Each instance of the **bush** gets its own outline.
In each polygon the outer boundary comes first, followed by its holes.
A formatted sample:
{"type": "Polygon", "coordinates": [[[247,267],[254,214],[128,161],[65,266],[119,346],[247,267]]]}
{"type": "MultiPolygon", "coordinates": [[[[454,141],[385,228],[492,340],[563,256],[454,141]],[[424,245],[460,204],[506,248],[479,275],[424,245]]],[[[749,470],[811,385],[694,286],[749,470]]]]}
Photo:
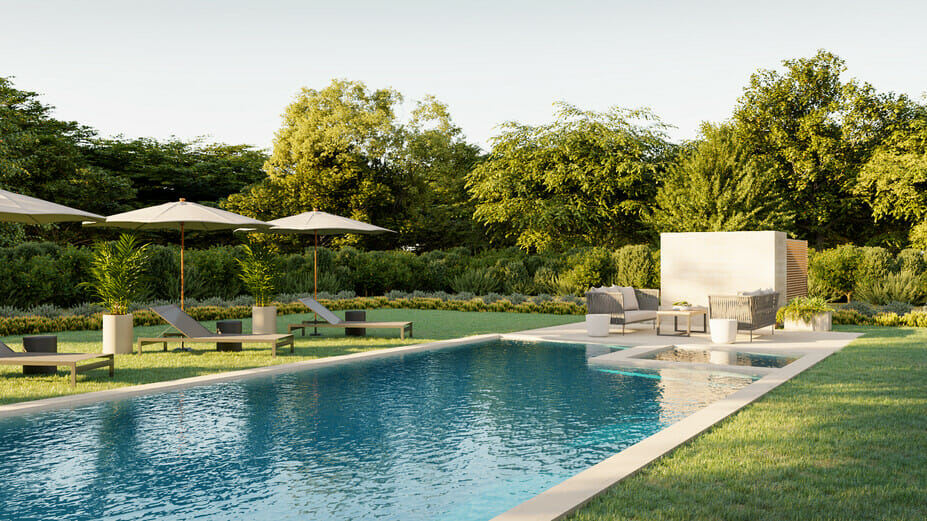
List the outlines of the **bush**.
{"type": "Polygon", "coordinates": [[[659,274],[656,253],[649,247],[645,245],[629,245],[616,250],[613,255],[615,266],[615,273],[612,282],[620,286],[629,286],[637,288],[654,288],[659,287],[659,274]]]}
{"type": "Polygon", "coordinates": [[[585,291],[594,286],[600,286],[609,284],[615,276],[615,264],[610,253],[604,248],[597,247],[582,251],[571,256],[569,264],[573,267],[560,276],[561,289],[566,290],[563,294],[583,295],[585,291]]]}
{"type": "Polygon", "coordinates": [[[902,316],[908,313],[913,309],[912,305],[906,302],[901,302],[893,301],[883,306],[881,310],[882,312],[893,313],[902,316]]]}
{"type": "Polygon", "coordinates": [[[869,317],[873,316],[875,312],[871,306],[865,302],[856,301],[852,301],[844,305],[842,309],[847,310],[852,310],[857,312],[862,315],[869,317]]]}
{"type": "Polygon", "coordinates": [[[918,305],[924,302],[927,295],[927,287],[925,287],[925,276],[916,274],[908,269],[895,273],[889,273],[881,279],[868,279],[859,285],[856,294],[859,299],[877,305],[883,305],[892,302],[902,302],[914,305],[918,305]]]}
{"type": "Polygon", "coordinates": [[[857,280],[857,275],[861,261],[860,249],[855,246],[847,244],[831,249],[818,252],[809,252],[809,266],[808,270],[809,282],[809,294],[812,287],[814,291],[813,296],[824,298],[831,301],[844,297],[850,302],[857,280]]]}
{"type": "Polygon", "coordinates": [[[451,288],[458,294],[462,293],[483,294],[494,292],[498,289],[499,285],[498,281],[486,272],[481,270],[470,270],[454,278],[451,282],[451,288]]]}

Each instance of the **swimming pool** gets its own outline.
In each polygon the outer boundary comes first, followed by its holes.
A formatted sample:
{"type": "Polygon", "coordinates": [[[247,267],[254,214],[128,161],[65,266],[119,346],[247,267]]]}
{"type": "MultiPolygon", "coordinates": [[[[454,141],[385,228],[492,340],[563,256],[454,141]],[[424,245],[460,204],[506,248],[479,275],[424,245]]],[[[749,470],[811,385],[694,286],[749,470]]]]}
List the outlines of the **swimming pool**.
{"type": "Polygon", "coordinates": [[[719,383],[663,381],[657,371],[611,372],[589,369],[585,359],[602,350],[579,344],[497,341],[287,374],[190,388],[180,391],[0,420],[0,471],[5,475],[0,500],[4,517],[11,519],[288,519],[487,520],[751,382],[751,378],[724,379],[719,383]]]}

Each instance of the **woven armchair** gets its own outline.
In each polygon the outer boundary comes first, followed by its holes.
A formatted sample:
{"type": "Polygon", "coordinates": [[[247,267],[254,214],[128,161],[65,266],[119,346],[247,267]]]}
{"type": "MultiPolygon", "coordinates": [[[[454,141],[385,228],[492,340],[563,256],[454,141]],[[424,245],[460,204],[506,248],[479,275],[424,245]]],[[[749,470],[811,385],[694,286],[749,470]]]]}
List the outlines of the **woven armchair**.
{"type": "Polygon", "coordinates": [[[746,330],[750,332],[750,339],[752,343],[752,332],[757,329],[770,326],[775,326],[778,307],[779,294],[775,292],[761,295],[743,296],[709,296],[709,318],[715,318],[736,319],[738,330],[746,330]]]}
{"type": "Polygon", "coordinates": [[[638,310],[625,310],[623,295],[616,291],[610,291],[606,288],[594,289],[586,292],[587,313],[592,314],[610,314],[610,324],[622,325],[622,334],[625,334],[625,325],[632,323],[656,320],[656,312],[659,308],[660,289],[634,289],[638,305],[638,310]]]}

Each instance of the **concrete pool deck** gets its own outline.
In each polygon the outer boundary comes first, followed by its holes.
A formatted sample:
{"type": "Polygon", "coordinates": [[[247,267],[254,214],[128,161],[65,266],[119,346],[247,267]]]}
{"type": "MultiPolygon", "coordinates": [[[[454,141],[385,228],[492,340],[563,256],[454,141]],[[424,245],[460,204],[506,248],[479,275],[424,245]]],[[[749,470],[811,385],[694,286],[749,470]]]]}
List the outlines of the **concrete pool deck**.
{"type": "Polygon", "coordinates": [[[613,329],[608,337],[589,337],[584,324],[578,323],[532,330],[502,336],[509,339],[536,340],[621,346],[625,349],[590,358],[589,364],[619,367],[643,367],[666,371],[681,370],[711,372],[721,371],[761,377],[749,385],[715,402],[670,426],[496,517],[490,521],[554,521],[567,516],[616,483],[634,474],[653,461],[667,454],[787,381],[844,347],[862,334],[834,332],[781,331],[761,336],[754,334],[752,343],[747,335],[738,335],[734,344],[712,344],[709,334],[694,334],[690,337],[657,336],[650,326],[642,326],[623,335],[613,329]],[[646,360],[640,360],[639,356],[672,346],[722,352],[746,352],[766,354],[786,354],[801,357],[782,368],[752,368],[739,366],[646,360]]]}
{"type": "MultiPolygon", "coordinates": [[[[611,486],[638,471],[759,398],[768,392],[842,348],[860,335],[855,333],[778,331],[773,335],[755,335],[752,344],[746,335],[739,335],[735,344],[714,345],[707,334],[694,334],[690,337],[656,336],[651,326],[641,325],[621,336],[616,329],[608,337],[589,337],[583,322],[506,334],[489,334],[270,366],[32,401],[0,406],[0,418],[117,400],[221,382],[273,375],[447,348],[497,339],[547,341],[587,344],[588,364],[609,367],[641,367],[663,371],[682,370],[704,374],[728,373],[758,377],[753,383],[711,404],[650,437],[599,463],[496,517],[491,521],[553,521],[568,515],[611,486]],[[642,355],[672,346],[723,353],[744,351],[753,353],[786,354],[800,357],[794,362],[780,369],[639,359],[642,355]],[[604,346],[619,346],[624,349],[614,350],[604,346]]],[[[686,392],[680,385],[675,392],[686,392]]]]}

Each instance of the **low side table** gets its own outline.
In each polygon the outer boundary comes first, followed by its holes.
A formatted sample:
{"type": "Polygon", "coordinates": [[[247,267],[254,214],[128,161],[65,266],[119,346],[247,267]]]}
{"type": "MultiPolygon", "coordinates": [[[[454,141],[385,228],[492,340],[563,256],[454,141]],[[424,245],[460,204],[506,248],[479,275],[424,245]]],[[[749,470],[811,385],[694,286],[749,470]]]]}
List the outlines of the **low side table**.
{"type": "MultiPolygon", "coordinates": [[[[25,352],[34,353],[57,353],[57,337],[54,335],[36,335],[23,337],[23,347],[25,352]]],[[[23,365],[23,375],[57,374],[57,366],[35,366],[23,365]]]]}
{"type": "Polygon", "coordinates": [[[687,309],[665,309],[657,311],[656,328],[658,336],[691,336],[693,317],[702,316],[703,326],[701,331],[695,330],[695,332],[707,333],[707,309],[701,308],[691,308],[687,309]],[[673,333],[667,334],[663,334],[660,329],[661,319],[673,317],[674,328],[673,333]],[[679,330],[678,319],[681,317],[686,317],[686,330],[679,330]]]}
{"type": "MultiPolygon", "coordinates": [[[[239,320],[221,320],[216,322],[217,333],[220,335],[240,335],[242,332],[242,322],[239,320]]],[[[231,351],[238,352],[242,351],[242,344],[239,342],[217,342],[217,351],[231,351]]]]}
{"type": "MultiPolygon", "coordinates": [[[[345,321],[352,322],[362,322],[366,321],[366,314],[365,310],[349,310],[345,312],[345,321]]],[[[345,336],[355,336],[357,337],[366,336],[366,328],[345,328],[345,336]]]]}

